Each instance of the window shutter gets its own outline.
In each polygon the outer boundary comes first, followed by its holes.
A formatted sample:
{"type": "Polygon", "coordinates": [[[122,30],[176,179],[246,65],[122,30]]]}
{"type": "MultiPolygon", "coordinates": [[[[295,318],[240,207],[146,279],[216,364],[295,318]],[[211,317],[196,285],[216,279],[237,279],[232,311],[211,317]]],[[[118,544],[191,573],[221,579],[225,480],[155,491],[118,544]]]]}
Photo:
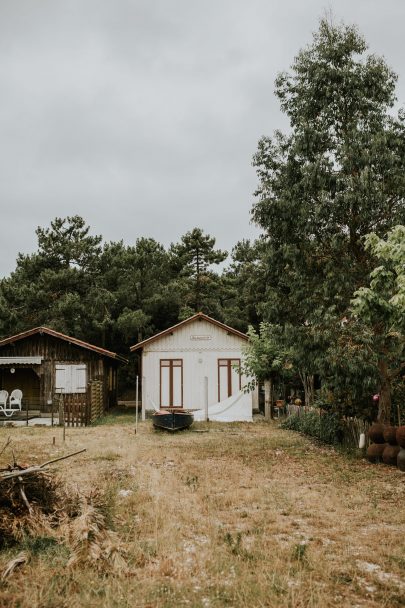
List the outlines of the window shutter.
{"type": "Polygon", "coordinates": [[[74,365],[64,365],[60,364],[55,366],[55,392],[58,393],[70,394],[75,393],[86,393],[86,364],[74,365]]]}
{"type": "Polygon", "coordinates": [[[74,383],[72,383],[72,392],[79,393],[86,393],[86,364],[81,364],[83,365],[72,366],[74,373],[74,383]]]}
{"type": "Polygon", "coordinates": [[[67,366],[65,365],[56,365],[55,370],[55,392],[57,393],[66,392],[66,378],[67,366]]]}

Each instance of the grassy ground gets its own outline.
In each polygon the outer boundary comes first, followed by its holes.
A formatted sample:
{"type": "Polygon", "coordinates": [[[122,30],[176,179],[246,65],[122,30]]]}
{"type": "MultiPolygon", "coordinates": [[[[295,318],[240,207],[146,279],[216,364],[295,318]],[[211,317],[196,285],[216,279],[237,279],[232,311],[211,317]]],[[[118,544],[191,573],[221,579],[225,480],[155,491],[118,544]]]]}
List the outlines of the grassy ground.
{"type": "MultiPolygon", "coordinates": [[[[297,607],[400,607],[405,599],[404,506],[405,475],[393,468],[371,465],[361,460],[350,459],[298,435],[264,423],[195,425],[195,429],[172,435],[153,431],[149,422],[140,424],[138,435],[134,436],[133,418],[122,416],[105,424],[86,429],[67,429],[65,445],[59,428],[0,429],[0,447],[10,434],[18,461],[34,464],[86,446],[87,453],[58,464],[57,469],[63,478],[86,491],[99,486],[108,498],[109,517],[127,552],[128,572],[121,576],[110,572],[98,572],[91,567],[67,568],[69,549],[46,541],[26,544],[32,560],[0,585],[0,606],[25,608],[128,607],[297,607]]],[[[0,553],[0,570],[22,548],[14,548],[0,553]]],[[[11,459],[5,453],[0,458],[0,468],[11,459]]]]}

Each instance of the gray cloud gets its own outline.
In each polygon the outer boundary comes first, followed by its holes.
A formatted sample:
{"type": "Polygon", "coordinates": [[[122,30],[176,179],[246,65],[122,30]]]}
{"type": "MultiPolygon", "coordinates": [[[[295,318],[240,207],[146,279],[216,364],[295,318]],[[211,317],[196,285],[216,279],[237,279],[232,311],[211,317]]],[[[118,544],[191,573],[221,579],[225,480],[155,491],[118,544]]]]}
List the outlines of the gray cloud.
{"type": "Polygon", "coordinates": [[[241,238],[255,236],[256,230],[248,221],[257,179],[250,162],[260,136],[287,125],[272,91],[276,72],[288,68],[299,49],[309,42],[323,12],[331,7],[337,20],[357,23],[369,42],[372,52],[384,54],[389,64],[399,73],[398,96],[401,103],[405,102],[405,86],[400,75],[405,56],[402,40],[405,4],[396,0],[342,0],[329,5],[319,0],[284,0],[198,0],[41,0],[2,0],[0,7],[0,201],[1,205],[0,276],[12,271],[17,253],[35,250],[35,227],[48,224],[53,217],[80,214],[107,240],[121,239],[132,244],[138,236],[152,236],[167,245],[196,225],[216,236],[219,247],[230,249],[241,238]]]}

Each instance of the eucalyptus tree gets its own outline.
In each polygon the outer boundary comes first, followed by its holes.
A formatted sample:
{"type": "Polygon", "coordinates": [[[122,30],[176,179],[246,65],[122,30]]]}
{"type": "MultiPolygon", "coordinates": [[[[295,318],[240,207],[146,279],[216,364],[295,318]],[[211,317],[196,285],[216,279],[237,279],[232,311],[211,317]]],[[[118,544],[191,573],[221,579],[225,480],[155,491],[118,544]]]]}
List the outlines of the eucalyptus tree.
{"type": "Polygon", "coordinates": [[[277,76],[275,91],[283,111],[289,119],[291,128],[288,133],[275,132],[273,137],[262,137],[254,161],[259,181],[252,213],[254,221],[262,228],[265,247],[263,262],[267,268],[267,286],[265,296],[260,304],[260,312],[269,322],[289,324],[297,329],[295,341],[300,343],[302,352],[310,355],[315,333],[322,333],[324,327],[347,315],[353,292],[360,286],[373,267],[373,254],[363,247],[363,237],[372,231],[381,237],[394,225],[405,220],[405,135],[404,112],[394,112],[396,76],[383,59],[368,53],[365,40],[354,26],[334,25],[322,20],[311,44],[299,52],[289,72],[277,76]]]}

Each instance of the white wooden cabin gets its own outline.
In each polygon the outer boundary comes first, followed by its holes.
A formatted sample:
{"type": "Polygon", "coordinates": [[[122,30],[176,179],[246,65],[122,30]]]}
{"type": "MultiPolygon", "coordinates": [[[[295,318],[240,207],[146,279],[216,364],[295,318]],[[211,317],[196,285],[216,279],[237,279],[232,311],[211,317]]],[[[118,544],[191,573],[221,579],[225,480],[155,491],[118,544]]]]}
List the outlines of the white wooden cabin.
{"type": "Polygon", "coordinates": [[[202,420],[206,419],[224,421],[252,421],[252,409],[257,405],[257,390],[247,394],[243,389],[247,380],[241,372],[242,348],[248,339],[245,334],[211,318],[202,313],[198,313],[174,326],[131,347],[131,351],[141,351],[142,361],[142,411],[145,416],[145,411],[173,408],[194,410],[194,420],[202,420]]]}

